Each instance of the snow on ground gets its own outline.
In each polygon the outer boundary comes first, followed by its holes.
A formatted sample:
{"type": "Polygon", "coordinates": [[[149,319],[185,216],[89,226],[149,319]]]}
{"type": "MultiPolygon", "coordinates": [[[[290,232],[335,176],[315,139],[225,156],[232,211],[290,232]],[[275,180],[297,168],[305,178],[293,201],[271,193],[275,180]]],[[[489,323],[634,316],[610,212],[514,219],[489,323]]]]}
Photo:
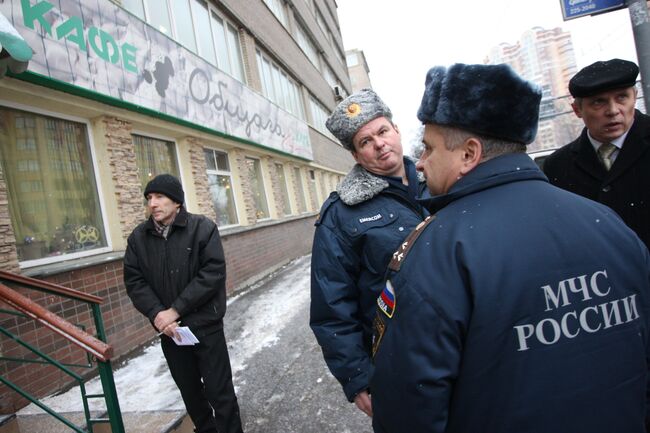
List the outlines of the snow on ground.
{"type": "Polygon", "coordinates": [[[236,378],[237,373],[246,368],[246,361],[265,347],[273,345],[277,342],[279,332],[290,323],[302,303],[308,301],[310,290],[310,257],[302,257],[293,263],[291,272],[282,273],[273,282],[273,287],[266,291],[263,296],[255,300],[238,319],[244,321],[242,333],[233,339],[230,335],[228,344],[233,374],[236,378]]]}
{"type": "MultiPolygon", "coordinates": [[[[275,278],[268,281],[272,286],[267,289],[262,296],[255,299],[236,320],[243,322],[242,332],[238,335],[227,335],[232,369],[235,382],[237,373],[245,369],[247,361],[262,349],[275,344],[278,340],[279,333],[290,323],[302,304],[309,298],[310,256],[304,256],[286,266],[275,278]]],[[[155,341],[140,355],[131,359],[124,365],[113,372],[120,405],[121,412],[132,412],[166,410],[184,410],[184,406],[177,388],[170,374],[159,343],[155,341]]],[[[40,401],[59,413],[82,411],[81,391],[77,385],[65,393],[48,397],[40,401]]],[[[97,394],[101,392],[101,381],[96,377],[85,384],[87,394],[97,394]]],[[[267,282],[265,279],[262,283],[254,285],[245,292],[229,300],[229,306],[237,302],[241,302],[242,296],[258,288],[267,282]]],[[[18,412],[19,416],[43,412],[38,406],[31,404],[18,412]]],[[[102,399],[89,399],[90,410],[106,410],[102,399]]]]}

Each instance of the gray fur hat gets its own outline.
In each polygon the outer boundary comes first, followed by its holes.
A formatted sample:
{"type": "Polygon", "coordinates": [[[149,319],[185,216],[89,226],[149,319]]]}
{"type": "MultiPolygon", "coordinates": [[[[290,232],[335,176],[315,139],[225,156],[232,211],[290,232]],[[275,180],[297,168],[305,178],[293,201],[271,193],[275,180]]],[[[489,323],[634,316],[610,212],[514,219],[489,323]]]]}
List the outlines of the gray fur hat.
{"type": "Polygon", "coordinates": [[[372,89],[364,88],[343,100],[335,109],[326,122],[326,127],[342,144],[347,150],[354,151],[352,139],[359,129],[372,120],[382,116],[392,121],[392,113],[388,107],[372,89]]]}
{"type": "Polygon", "coordinates": [[[417,115],[419,120],[425,123],[430,123],[454,127],[490,137],[529,145],[536,137],[541,96],[541,90],[535,85],[522,79],[507,64],[491,65],[475,65],[455,64],[448,68],[440,66],[430,69],[427,74],[424,94],[417,115]]]}

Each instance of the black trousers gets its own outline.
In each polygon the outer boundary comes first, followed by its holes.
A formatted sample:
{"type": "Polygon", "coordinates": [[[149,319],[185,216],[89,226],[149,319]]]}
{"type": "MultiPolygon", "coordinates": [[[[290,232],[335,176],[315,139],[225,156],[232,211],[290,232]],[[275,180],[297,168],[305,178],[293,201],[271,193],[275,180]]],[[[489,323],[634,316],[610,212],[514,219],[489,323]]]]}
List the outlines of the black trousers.
{"type": "Polygon", "coordinates": [[[230,362],[223,329],[213,333],[199,337],[199,343],[192,346],[177,346],[170,337],[162,335],[161,340],[161,346],[172,376],[179,389],[188,413],[194,424],[196,433],[243,433],[238,405],[233,385],[230,362]]]}

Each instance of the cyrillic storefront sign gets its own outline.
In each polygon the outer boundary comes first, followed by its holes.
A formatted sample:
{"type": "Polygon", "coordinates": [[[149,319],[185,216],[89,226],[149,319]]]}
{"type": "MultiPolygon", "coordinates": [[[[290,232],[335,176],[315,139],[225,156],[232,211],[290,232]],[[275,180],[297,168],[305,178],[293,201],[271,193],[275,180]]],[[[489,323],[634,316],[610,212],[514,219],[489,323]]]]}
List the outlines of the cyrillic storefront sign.
{"type": "Polygon", "coordinates": [[[308,159],[313,158],[307,124],[280,108],[268,100],[108,0],[59,0],[55,2],[27,0],[14,0],[0,3],[0,10],[36,52],[29,64],[28,71],[168,115],[213,130],[254,142],[279,151],[308,159]]]}

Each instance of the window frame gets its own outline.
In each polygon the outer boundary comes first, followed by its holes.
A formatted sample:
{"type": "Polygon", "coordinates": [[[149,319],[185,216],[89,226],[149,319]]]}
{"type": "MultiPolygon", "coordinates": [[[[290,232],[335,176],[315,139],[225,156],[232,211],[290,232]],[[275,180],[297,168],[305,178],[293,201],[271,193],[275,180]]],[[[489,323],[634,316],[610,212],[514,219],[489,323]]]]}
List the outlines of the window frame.
{"type": "MultiPolygon", "coordinates": [[[[187,0],[188,4],[193,36],[196,49],[184,45],[179,38],[178,25],[176,21],[173,7],[170,0],[163,0],[170,23],[169,34],[162,32],[150,21],[151,15],[147,0],[138,0],[142,6],[144,13],[143,21],[153,28],[167,36],[186,49],[243,84],[247,84],[246,70],[243,53],[242,44],[237,25],[232,22],[217,8],[207,0],[187,0]],[[211,54],[214,58],[204,52],[206,48],[202,46],[203,36],[199,32],[197,7],[206,7],[210,36],[207,40],[211,47],[211,54]],[[223,24],[222,36],[226,51],[225,55],[229,63],[229,70],[224,69],[219,60],[220,55],[216,42],[217,30],[213,22],[213,15],[217,17],[223,24]],[[237,47],[231,47],[229,37],[230,29],[234,30],[237,47]],[[237,60],[237,66],[233,68],[233,60],[237,60]]],[[[140,18],[137,13],[123,7],[127,11],[140,18]]]]}
{"type": "MultiPolygon", "coordinates": [[[[46,110],[32,106],[27,105],[6,100],[0,99],[0,105],[6,108],[24,111],[40,115],[82,124],[86,127],[86,131],[91,160],[93,165],[93,176],[94,174],[98,203],[104,232],[106,240],[106,246],[100,248],[38,259],[20,261],[18,262],[20,269],[24,269],[71,260],[92,256],[114,251],[108,215],[100,171],[93,137],[92,122],[88,119],[73,116],[50,110],[46,110]]],[[[9,193],[7,190],[7,198],[9,198],[9,193]]]]}
{"type": "MultiPolygon", "coordinates": [[[[176,159],[176,163],[179,171],[178,177],[182,185],[185,185],[184,180],[182,176],[181,161],[180,156],[181,156],[178,143],[176,139],[172,137],[151,133],[145,130],[133,129],[130,133],[131,136],[136,135],[144,137],[173,143],[175,148],[174,154],[176,159]]],[[[133,142],[134,148],[135,146],[135,142],[133,142]]],[[[187,204],[187,196],[185,201],[187,204]]],[[[141,168],[137,166],[138,170],[141,168]]]]}
{"type": "Polygon", "coordinates": [[[326,109],[314,96],[310,94],[309,103],[310,112],[311,118],[310,125],[319,132],[329,138],[338,144],[338,141],[334,136],[327,128],[325,124],[326,121],[329,116],[326,109]],[[322,124],[320,122],[322,119],[322,124]]]}
{"type": "Polygon", "coordinates": [[[302,97],[301,86],[298,81],[294,80],[286,71],[258,47],[256,47],[256,62],[260,76],[260,81],[262,85],[261,94],[267,99],[279,107],[301,120],[307,122],[306,109],[305,102],[302,97]],[[290,87],[288,94],[282,91],[283,86],[282,82],[284,78],[290,87]],[[276,84],[275,75],[279,78],[279,85],[280,89],[275,90],[276,84]],[[267,65],[270,76],[267,76],[264,72],[267,65]],[[277,74],[273,73],[277,69],[277,74]],[[298,112],[293,111],[295,108],[298,112]]]}
{"type": "MultiPolygon", "coordinates": [[[[264,169],[261,158],[254,156],[249,155],[245,155],[244,157],[247,166],[247,170],[249,169],[247,160],[256,161],[259,163],[259,166],[261,178],[259,182],[264,189],[264,198],[266,206],[266,210],[267,216],[263,218],[259,218],[255,217],[255,222],[260,222],[267,221],[272,219],[270,206],[269,205],[269,195],[267,191],[269,190],[268,186],[266,183],[264,173],[264,169]]],[[[255,201],[254,197],[252,201],[255,201]]],[[[257,211],[257,207],[254,209],[257,211]]],[[[253,193],[252,187],[251,192],[253,193]]]]}
{"type": "Polygon", "coordinates": [[[268,8],[276,18],[283,26],[283,27],[288,29],[289,25],[289,18],[284,0],[263,0],[263,2],[268,8]],[[276,8],[279,8],[281,17],[276,12],[276,8]]]}
{"type": "Polygon", "coordinates": [[[284,168],[284,164],[279,162],[275,162],[275,167],[279,182],[283,182],[280,186],[282,195],[283,202],[286,201],[286,207],[290,211],[287,213],[285,208],[281,209],[284,217],[290,216],[294,214],[289,192],[289,187],[286,172],[284,168]],[[280,169],[282,174],[282,179],[280,179],[280,169]]]}
{"type": "Polygon", "coordinates": [[[297,187],[297,191],[295,191],[296,197],[298,198],[297,209],[298,214],[305,214],[310,212],[310,210],[307,206],[307,201],[305,195],[305,190],[303,180],[302,167],[294,165],[292,174],[295,179],[295,184],[297,187]],[[301,207],[305,209],[301,211],[301,207]]]}
{"type": "Polygon", "coordinates": [[[320,54],[321,48],[315,43],[313,38],[309,33],[305,25],[300,21],[296,19],[294,29],[294,37],[298,45],[310,62],[317,70],[321,71],[321,58],[320,54]]]}
{"type": "MultiPolygon", "coordinates": [[[[226,156],[230,170],[226,172],[227,171],[220,170],[216,162],[216,157],[215,160],[215,164],[216,170],[212,170],[206,167],[206,174],[210,175],[211,174],[218,176],[228,176],[230,180],[231,187],[233,188],[233,198],[234,212],[237,222],[233,224],[221,225],[220,224],[219,229],[223,229],[240,226],[241,224],[241,218],[239,214],[239,208],[237,204],[237,196],[235,193],[235,183],[233,177],[232,165],[230,155],[226,150],[210,146],[206,146],[208,147],[203,147],[204,153],[207,149],[213,152],[213,157],[215,152],[222,153],[226,156]]],[[[210,198],[211,203],[214,209],[214,205],[210,198]]]]}
{"type": "Polygon", "coordinates": [[[309,168],[307,173],[308,177],[308,187],[310,190],[310,196],[313,192],[314,198],[313,196],[312,206],[315,210],[319,207],[319,203],[322,203],[322,200],[320,199],[318,190],[319,188],[318,186],[316,170],[312,168],[309,168]]]}

